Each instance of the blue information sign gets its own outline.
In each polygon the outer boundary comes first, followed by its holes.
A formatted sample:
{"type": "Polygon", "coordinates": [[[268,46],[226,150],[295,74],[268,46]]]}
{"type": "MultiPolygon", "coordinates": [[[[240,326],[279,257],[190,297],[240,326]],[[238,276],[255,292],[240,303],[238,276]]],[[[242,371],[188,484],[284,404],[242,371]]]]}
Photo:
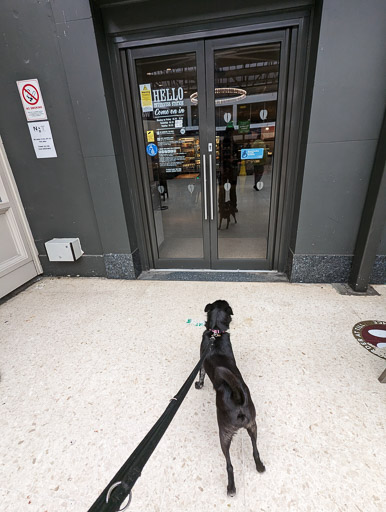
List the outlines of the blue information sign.
{"type": "Polygon", "coordinates": [[[157,155],[158,151],[158,147],[155,144],[151,143],[146,146],[146,150],[147,154],[153,157],[153,156],[157,155]]]}
{"type": "Polygon", "coordinates": [[[242,160],[251,159],[262,159],[263,157],[264,152],[264,148],[246,148],[241,150],[241,158],[242,160]]]}

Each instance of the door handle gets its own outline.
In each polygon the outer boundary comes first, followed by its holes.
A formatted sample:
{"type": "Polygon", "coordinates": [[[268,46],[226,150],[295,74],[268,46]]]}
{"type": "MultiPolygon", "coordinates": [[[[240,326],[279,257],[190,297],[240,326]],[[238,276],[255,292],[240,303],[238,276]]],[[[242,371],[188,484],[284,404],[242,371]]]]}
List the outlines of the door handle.
{"type": "Polygon", "coordinates": [[[213,198],[213,186],[212,167],[212,153],[210,153],[209,156],[209,171],[210,177],[209,175],[210,183],[210,188],[211,214],[211,219],[212,221],[214,217],[213,198]]]}
{"type": "Polygon", "coordinates": [[[206,156],[207,155],[203,154],[203,183],[204,193],[203,191],[204,197],[204,217],[206,221],[208,219],[207,210],[207,198],[206,179],[206,156]]]}

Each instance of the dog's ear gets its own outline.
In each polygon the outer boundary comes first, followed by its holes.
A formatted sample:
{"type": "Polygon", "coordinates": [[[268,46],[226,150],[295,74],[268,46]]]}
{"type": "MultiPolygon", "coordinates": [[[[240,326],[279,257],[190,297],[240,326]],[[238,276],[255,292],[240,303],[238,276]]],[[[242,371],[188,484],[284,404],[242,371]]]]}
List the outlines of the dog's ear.
{"type": "Polygon", "coordinates": [[[213,305],[209,303],[209,304],[206,305],[204,311],[206,314],[209,310],[210,312],[213,308],[213,305]]]}
{"type": "Polygon", "coordinates": [[[230,315],[234,315],[232,308],[229,306],[227,309],[227,313],[230,315]]]}

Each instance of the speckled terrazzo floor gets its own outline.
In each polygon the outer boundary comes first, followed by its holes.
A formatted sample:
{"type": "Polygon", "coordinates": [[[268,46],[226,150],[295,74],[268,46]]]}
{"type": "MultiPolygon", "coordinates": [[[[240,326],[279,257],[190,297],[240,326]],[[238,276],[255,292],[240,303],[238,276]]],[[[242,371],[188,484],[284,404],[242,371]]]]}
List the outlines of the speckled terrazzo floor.
{"type": "Polygon", "coordinates": [[[318,511],[386,511],[385,463],[386,459],[386,385],[377,382],[386,362],[370,354],[352,338],[351,330],[356,321],[373,319],[386,320],[386,286],[375,287],[381,296],[361,297],[339,295],[332,286],[272,283],[125,281],[73,278],[45,278],[0,306],[1,403],[0,426],[0,511],[16,512],[86,511],[166,407],[198,359],[202,328],[185,320],[203,321],[205,304],[221,297],[230,301],[235,314],[231,332],[235,355],[257,408],[258,448],[268,471],[262,475],[255,471],[248,435],[244,431],[235,438],[231,450],[237,490],[236,498],[226,497],[226,470],[218,439],[214,392],[207,381],[202,391],[192,389],[133,490],[130,512],[239,511],[251,512],[318,511]]]}

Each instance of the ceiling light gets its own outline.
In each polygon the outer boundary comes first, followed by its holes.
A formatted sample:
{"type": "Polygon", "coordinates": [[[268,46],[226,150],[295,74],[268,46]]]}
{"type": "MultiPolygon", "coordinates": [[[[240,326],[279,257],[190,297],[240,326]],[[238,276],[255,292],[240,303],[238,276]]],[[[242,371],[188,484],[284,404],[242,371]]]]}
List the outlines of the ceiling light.
{"type": "MultiPolygon", "coordinates": [[[[223,97],[215,99],[215,106],[230,104],[243,100],[247,96],[247,92],[245,90],[238,88],[227,88],[215,88],[215,95],[233,94],[238,96],[233,96],[229,98],[223,97]]],[[[196,93],[191,94],[190,99],[192,104],[198,104],[198,92],[194,92],[196,93]]]]}

